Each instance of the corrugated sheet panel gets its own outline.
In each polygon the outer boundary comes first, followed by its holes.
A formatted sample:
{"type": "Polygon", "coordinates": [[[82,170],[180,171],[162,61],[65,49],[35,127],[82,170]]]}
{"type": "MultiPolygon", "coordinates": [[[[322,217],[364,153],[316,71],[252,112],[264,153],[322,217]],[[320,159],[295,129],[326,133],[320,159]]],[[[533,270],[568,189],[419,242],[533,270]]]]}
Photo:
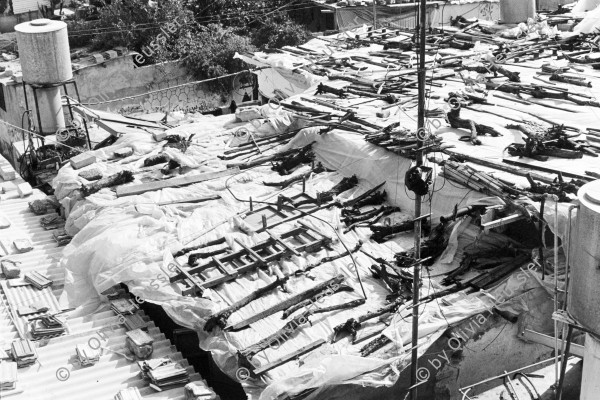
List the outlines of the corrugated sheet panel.
{"type": "MultiPolygon", "coordinates": [[[[22,394],[15,395],[14,399],[56,400],[81,399],[110,399],[121,389],[136,386],[144,397],[157,393],[139,376],[138,364],[117,353],[127,353],[125,346],[125,329],[121,327],[111,331],[103,331],[104,335],[96,332],[104,327],[118,324],[118,319],[112,311],[108,311],[69,321],[70,335],[38,342],[38,355],[40,363],[19,370],[19,385],[25,389],[22,394]],[[92,366],[81,367],[75,354],[76,345],[90,342],[102,345],[102,354],[98,363],[92,366]]],[[[149,333],[154,339],[154,350],[152,358],[169,357],[186,367],[193,381],[202,379],[193,370],[154,324],[149,322],[149,333]]],[[[179,387],[171,390],[160,392],[160,398],[169,399],[184,399],[183,389],[179,387]]],[[[92,344],[93,348],[99,345],[92,344]]]]}
{"type": "Polygon", "coordinates": [[[9,287],[5,279],[0,282],[3,292],[2,301],[5,306],[9,306],[12,310],[13,323],[16,323],[17,332],[26,333],[30,321],[45,313],[36,313],[24,316],[19,315],[18,310],[30,305],[41,304],[48,308],[48,313],[56,314],[61,311],[57,299],[54,295],[49,287],[39,290],[32,286],[9,287]]]}
{"type": "MultiPolygon", "coordinates": [[[[155,392],[139,375],[139,369],[136,362],[128,360],[123,354],[131,355],[126,348],[126,328],[119,324],[118,316],[107,307],[106,311],[98,311],[84,317],[72,318],[67,321],[67,331],[63,336],[36,341],[39,363],[18,370],[18,390],[9,396],[4,391],[0,397],[18,400],[49,400],[112,399],[119,390],[133,386],[138,387],[143,398],[184,400],[183,386],[161,392],[155,392]],[[79,364],[75,350],[77,344],[85,344],[92,340],[95,348],[99,342],[103,349],[99,362],[92,366],[83,367],[79,364]]],[[[9,189],[0,196],[0,213],[12,223],[9,228],[0,230],[0,239],[11,242],[18,237],[24,237],[30,240],[33,250],[19,255],[13,247],[7,258],[20,262],[21,276],[27,272],[38,271],[53,281],[53,287],[39,290],[31,286],[9,287],[4,276],[0,274],[0,348],[7,351],[11,342],[21,337],[17,325],[23,334],[29,320],[35,316],[20,317],[17,312],[18,306],[41,302],[48,306],[51,313],[60,311],[57,297],[64,287],[64,272],[56,265],[62,254],[62,247],[58,247],[51,230],[44,229],[39,222],[44,216],[35,215],[27,204],[35,199],[42,199],[46,196],[37,190],[28,198],[19,198],[14,186],[24,182],[20,177],[10,183],[5,183],[0,179],[0,185],[9,189]],[[9,304],[13,307],[12,315],[9,304]]],[[[193,382],[203,380],[193,369],[171,343],[145,315],[140,313],[148,325],[148,332],[154,340],[152,358],[168,357],[186,367],[193,382]]],[[[6,160],[0,159],[1,164],[6,165],[6,160]]]]}

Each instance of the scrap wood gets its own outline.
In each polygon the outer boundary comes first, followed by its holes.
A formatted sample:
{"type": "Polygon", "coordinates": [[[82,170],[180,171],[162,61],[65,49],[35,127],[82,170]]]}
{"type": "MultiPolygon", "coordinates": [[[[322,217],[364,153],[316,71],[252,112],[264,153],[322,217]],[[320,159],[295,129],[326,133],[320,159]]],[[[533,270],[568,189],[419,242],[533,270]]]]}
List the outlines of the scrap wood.
{"type": "Polygon", "coordinates": [[[240,172],[240,168],[234,167],[222,171],[210,172],[167,179],[159,181],[123,186],[118,186],[116,191],[117,197],[121,197],[141,194],[150,191],[154,191],[166,188],[175,187],[181,187],[196,183],[219,178],[236,174],[240,172]]]}
{"type": "MultiPolygon", "coordinates": [[[[83,196],[86,197],[101,190],[102,189],[120,185],[134,181],[134,177],[132,171],[124,170],[94,182],[87,185],[83,185],[81,189],[83,196]]],[[[118,192],[119,188],[117,188],[117,196],[120,197],[118,192]]]]}

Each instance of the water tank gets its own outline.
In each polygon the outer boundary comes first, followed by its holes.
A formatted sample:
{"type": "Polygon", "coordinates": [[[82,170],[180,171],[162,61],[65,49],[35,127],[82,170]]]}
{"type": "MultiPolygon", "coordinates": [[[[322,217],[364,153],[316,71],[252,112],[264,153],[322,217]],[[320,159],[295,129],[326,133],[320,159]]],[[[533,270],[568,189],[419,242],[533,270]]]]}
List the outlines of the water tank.
{"type": "Polygon", "coordinates": [[[522,22],[526,22],[528,18],[533,17],[536,12],[536,0],[500,0],[500,13],[502,22],[512,24],[517,24],[522,22]]]}
{"type": "MultiPolygon", "coordinates": [[[[73,78],[66,22],[44,19],[38,19],[19,24],[15,28],[23,78],[24,82],[30,85],[54,85],[73,78]]],[[[37,132],[45,135],[54,134],[58,130],[66,128],[62,105],[60,87],[56,85],[49,87],[36,89],[36,94],[39,111],[39,120],[35,117],[38,113],[37,109],[33,115],[37,132]]],[[[30,101],[30,107],[36,106],[34,101],[30,101]]]]}
{"type": "Polygon", "coordinates": [[[18,48],[22,70],[23,80],[30,84],[49,84],[62,82],[73,78],[67,31],[67,24],[61,21],[42,19],[38,19],[19,24],[15,26],[18,48]]]}
{"type": "Polygon", "coordinates": [[[600,335],[600,286],[600,179],[580,187],[578,194],[580,205],[577,215],[577,224],[576,233],[572,234],[570,255],[571,273],[569,292],[568,311],[579,324],[600,335]]]}

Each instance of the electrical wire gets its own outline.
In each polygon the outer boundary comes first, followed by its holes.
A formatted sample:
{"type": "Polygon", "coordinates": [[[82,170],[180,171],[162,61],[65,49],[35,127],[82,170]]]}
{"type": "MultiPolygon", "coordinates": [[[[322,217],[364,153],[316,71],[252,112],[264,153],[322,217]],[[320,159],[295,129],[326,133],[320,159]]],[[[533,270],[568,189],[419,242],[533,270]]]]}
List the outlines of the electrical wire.
{"type": "Polygon", "coordinates": [[[1,123],[10,127],[26,133],[29,135],[32,135],[37,137],[45,141],[47,141],[70,149],[76,151],[80,153],[87,151],[79,148],[72,147],[60,142],[54,140],[47,137],[43,135],[41,135],[35,132],[24,129],[0,119],[0,123],[1,123]]]}
{"type": "Polygon", "coordinates": [[[208,78],[203,80],[195,81],[156,90],[135,95],[119,98],[97,102],[87,103],[83,103],[79,102],[80,105],[88,106],[93,105],[97,105],[109,103],[126,100],[132,99],[153,94],[182,87],[191,85],[195,85],[225,78],[249,72],[271,68],[273,67],[268,66],[266,67],[260,67],[252,69],[248,69],[230,74],[222,75],[218,77],[212,78],[208,78]]]}
{"type": "MultiPolygon", "coordinates": [[[[158,29],[164,26],[169,21],[164,21],[164,23],[160,22],[147,23],[143,24],[136,24],[129,27],[120,28],[117,26],[114,27],[94,28],[70,31],[68,36],[73,37],[94,36],[100,34],[122,33],[126,32],[143,31],[153,29],[158,29]]],[[[205,24],[218,23],[224,21],[234,20],[242,18],[239,14],[239,11],[229,13],[213,15],[196,19],[189,23],[179,25],[182,26],[202,26],[205,24]],[[232,15],[229,17],[222,17],[222,15],[232,15]]],[[[248,11],[246,16],[253,17],[264,16],[277,11],[270,8],[248,11]],[[263,13],[264,10],[271,10],[271,12],[263,13]]],[[[313,6],[308,6],[299,4],[295,6],[290,7],[288,11],[296,11],[313,8],[313,6]]],[[[256,18],[249,22],[245,22],[246,25],[258,21],[260,18],[256,18]]]]}

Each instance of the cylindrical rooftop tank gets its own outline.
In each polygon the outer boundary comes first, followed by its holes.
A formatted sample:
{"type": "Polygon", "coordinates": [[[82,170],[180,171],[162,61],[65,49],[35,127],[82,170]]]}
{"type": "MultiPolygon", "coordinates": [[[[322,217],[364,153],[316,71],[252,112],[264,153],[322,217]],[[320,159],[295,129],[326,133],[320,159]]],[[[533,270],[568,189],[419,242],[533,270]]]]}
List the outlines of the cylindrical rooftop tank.
{"type": "MultiPolygon", "coordinates": [[[[24,82],[31,85],[54,85],[73,78],[66,22],[44,19],[39,19],[19,24],[15,28],[23,78],[24,82]]],[[[62,107],[60,87],[56,86],[35,89],[41,123],[40,127],[36,114],[32,115],[37,131],[45,135],[55,133],[58,129],[65,129],[65,121],[62,107]]],[[[30,100],[30,107],[36,107],[30,100]]]]}
{"type": "Polygon", "coordinates": [[[576,234],[572,235],[570,255],[571,272],[569,292],[568,311],[576,320],[580,324],[600,336],[600,207],[600,179],[581,186],[578,195],[580,206],[577,216],[577,223],[576,234]]]}
{"type": "Polygon", "coordinates": [[[66,22],[44,19],[38,19],[16,25],[15,28],[23,78],[26,83],[33,84],[49,84],[62,82],[73,78],[66,22]]]}

